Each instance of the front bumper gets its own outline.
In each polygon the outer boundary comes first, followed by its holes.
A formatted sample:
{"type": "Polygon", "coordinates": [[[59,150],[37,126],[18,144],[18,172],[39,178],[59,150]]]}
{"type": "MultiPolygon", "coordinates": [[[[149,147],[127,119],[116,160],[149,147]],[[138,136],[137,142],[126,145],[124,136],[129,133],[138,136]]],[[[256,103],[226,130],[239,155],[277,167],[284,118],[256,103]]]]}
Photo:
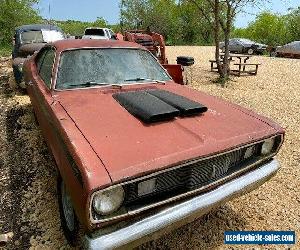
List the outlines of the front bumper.
{"type": "Polygon", "coordinates": [[[276,159],[273,160],[246,174],[224,184],[213,190],[163,210],[153,215],[144,218],[128,226],[107,234],[93,237],[86,235],[84,241],[84,247],[87,249],[102,249],[131,248],[139,245],[144,242],[157,238],[162,234],[186,224],[207,213],[212,209],[227,201],[251,191],[257,188],[276,174],[280,167],[276,159]]]}
{"type": "Polygon", "coordinates": [[[268,49],[265,47],[258,47],[256,50],[257,52],[262,53],[266,51],[268,49]]]}

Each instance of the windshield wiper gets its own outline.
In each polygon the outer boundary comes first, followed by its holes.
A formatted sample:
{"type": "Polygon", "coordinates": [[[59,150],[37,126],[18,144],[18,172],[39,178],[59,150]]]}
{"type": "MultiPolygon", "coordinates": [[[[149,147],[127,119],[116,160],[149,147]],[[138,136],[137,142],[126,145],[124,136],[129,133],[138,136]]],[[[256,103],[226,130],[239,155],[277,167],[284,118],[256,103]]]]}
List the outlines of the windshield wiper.
{"type": "Polygon", "coordinates": [[[104,83],[92,81],[89,81],[84,83],[78,84],[72,84],[68,86],[75,87],[84,86],[84,87],[99,86],[97,85],[102,86],[109,86],[122,88],[122,86],[117,84],[114,84],[104,83]]]}
{"type": "Polygon", "coordinates": [[[147,78],[137,77],[138,78],[126,79],[123,81],[127,82],[132,81],[148,81],[152,82],[165,84],[165,81],[158,80],[154,79],[147,78]]]}

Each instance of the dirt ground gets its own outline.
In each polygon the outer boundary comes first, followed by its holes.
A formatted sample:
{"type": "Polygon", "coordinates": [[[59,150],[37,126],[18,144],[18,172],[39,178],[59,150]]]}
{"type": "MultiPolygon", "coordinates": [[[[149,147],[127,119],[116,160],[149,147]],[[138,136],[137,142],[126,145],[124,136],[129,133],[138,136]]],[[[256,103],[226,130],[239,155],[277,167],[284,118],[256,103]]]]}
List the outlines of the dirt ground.
{"type": "MultiPolygon", "coordinates": [[[[258,189],[249,194],[231,201],[205,216],[157,240],[142,245],[139,249],[241,249],[242,247],[227,246],[223,244],[223,233],[227,230],[294,230],[299,238],[300,230],[300,117],[300,60],[262,57],[258,56],[251,58],[252,62],[262,63],[257,76],[234,77],[224,88],[211,81],[217,77],[214,73],[209,72],[210,67],[208,60],[213,58],[213,47],[168,47],[167,52],[170,62],[175,62],[177,55],[189,55],[195,57],[196,63],[192,70],[193,74],[193,81],[190,86],[201,91],[224,98],[269,117],[281,124],[286,130],[285,142],[278,156],[282,168],[278,174],[271,180],[258,189]]],[[[35,122],[29,98],[23,93],[14,90],[14,82],[10,79],[11,71],[9,58],[0,58],[0,213],[0,234],[7,233],[14,233],[13,237],[3,249],[70,249],[61,231],[56,194],[56,174],[54,166],[54,161],[45,144],[38,127],[35,122]]],[[[294,246],[247,246],[242,249],[300,249],[300,241],[294,246]]]]}

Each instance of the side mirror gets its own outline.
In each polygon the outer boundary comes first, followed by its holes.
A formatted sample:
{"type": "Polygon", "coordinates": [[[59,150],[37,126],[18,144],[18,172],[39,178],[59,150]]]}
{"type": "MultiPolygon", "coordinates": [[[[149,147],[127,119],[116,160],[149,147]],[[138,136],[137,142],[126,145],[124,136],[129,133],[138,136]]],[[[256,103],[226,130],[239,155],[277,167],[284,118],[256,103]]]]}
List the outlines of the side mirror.
{"type": "Polygon", "coordinates": [[[195,61],[193,57],[183,56],[178,56],[176,62],[177,60],[177,64],[179,64],[183,66],[190,66],[194,65],[195,61]]]}

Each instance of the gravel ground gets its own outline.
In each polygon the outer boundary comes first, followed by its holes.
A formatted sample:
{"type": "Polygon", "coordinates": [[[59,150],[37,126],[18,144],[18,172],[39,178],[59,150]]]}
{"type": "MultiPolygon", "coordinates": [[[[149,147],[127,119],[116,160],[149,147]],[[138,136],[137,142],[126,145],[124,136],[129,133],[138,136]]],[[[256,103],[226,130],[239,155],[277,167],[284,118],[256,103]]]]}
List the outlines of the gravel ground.
{"type": "MultiPolygon", "coordinates": [[[[266,249],[279,249],[278,246],[231,247],[223,244],[223,234],[225,230],[294,230],[300,236],[300,145],[299,130],[300,118],[299,114],[300,106],[300,60],[259,57],[250,58],[252,62],[262,63],[257,76],[249,76],[233,78],[224,89],[213,82],[217,75],[208,71],[210,67],[208,60],[213,58],[213,47],[168,47],[167,52],[170,62],[175,62],[177,55],[189,55],[195,57],[196,63],[193,67],[193,80],[192,87],[213,95],[219,96],[260,113],[273,119],[286,128],[286,137],[285,142],[278,156],[282,168],[276,177],[253,192],[230,202],[205,216],[157,240],[144,244],[140,249],[266,249]]],[[[13,83],[9,78],[11,72],[8,58],[0,58],[0,193],[0,234],[13,232],[14,237],[4,248],[11,249],[69,249],[60,229],[58,207],[56,199],[56,175],[53,158],[49,153],[38,128],[34,121],[32,110],[28,96],[15,91],[13,83]]],[[[300,250],[300,241],[291,248],[300,250]]],[[[288,246],[281,246],[281,249],[289,249],[288,246]]]]}

